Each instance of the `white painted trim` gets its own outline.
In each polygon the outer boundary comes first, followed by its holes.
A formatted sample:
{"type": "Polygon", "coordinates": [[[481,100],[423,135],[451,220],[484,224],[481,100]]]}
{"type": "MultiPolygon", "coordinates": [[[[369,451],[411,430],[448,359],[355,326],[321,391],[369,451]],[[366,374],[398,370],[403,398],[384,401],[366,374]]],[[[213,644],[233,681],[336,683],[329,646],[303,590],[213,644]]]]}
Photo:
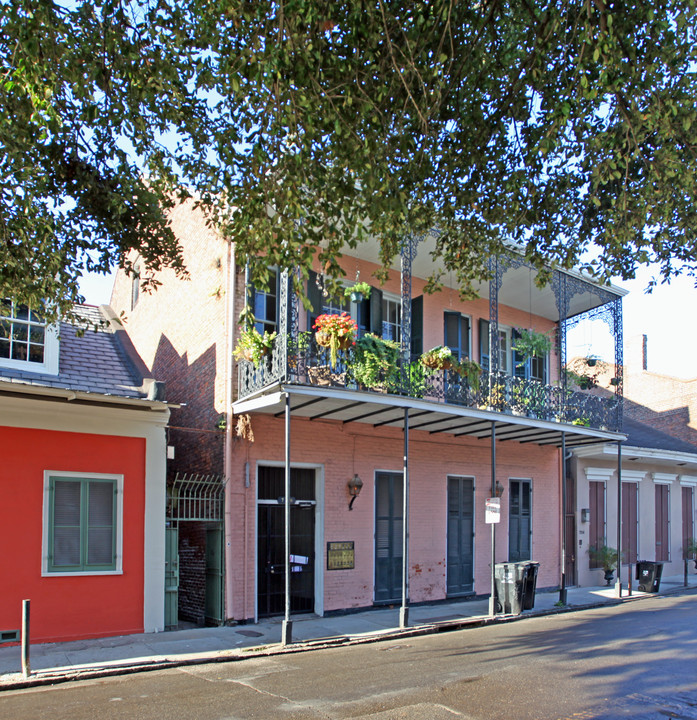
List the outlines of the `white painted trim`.
{"type": "MultiPolygon", "coordinates": [[[[324,616],[324,533],[325,514],[324,509],[324,465],[316,463],[298,462],[291,462],[291,468],[315,470],[315,499],[314,503],[315,519],[315,547],[314,590],[315,594],[314,603],[314,615],[324,616]]],[[[254,623],[259,622],[258,607],[258,505],[278,503],[269,503],[259,499],[259,490],[258,473],[260,467],[278,467],[285,468],[285,461],[267,460],[257,459],[255,463],[255,494],[254,517],[254,623]]]]}
{"type": "MultiPolygon", "coordinates": [[[[17,360],[6,358],[0,358],[0,368],[14,369],[29,373],[57,375],[59,371],[59,339],[58,330],[56,325],[44,326],[45,330],[44,341],[44,361],[40,363],[27,360],[17,360]]],[[[11,321],[14,318],[6,318],[11,321]]],[[[37,323],[31,323],[36,327],[37,323]]]]}
{"type": "Polygon", "coordinates": [[[653,482],[657,484],[672,484],[676,480],[678,476],[672,473],[667,473],[654,472],[652,475],[653,482]]]}
{"type": "Polygon", "coordinates": [[[584,470],[586,477],[589,482],[608,482],[615,472],[615,468],[589,467],[585,467],[584,470]]]}
{"type": "Polygon", "coordinates": [[[73,576],[123,575],[123,512],[124,478],[123,474],[113,474],[78,472],[44,470],[43,501],[41,569],[41,576],[49,578],[73,576]],[[76,478],[85,479],[108,480],[116,482],[117,492],[116,508],[115,569],[111,570],[91,571],[93,570],[63,572],[58,570],[48,571],[49,540],[50,530],[49,526],[50,506],[50,478],[76,478]]]}
{"type": "Polygon", "coordinates": [[[681,486],[690,486],[694,487],[697,486],[697,476],[679,475],[679,481],[681,486]]]}

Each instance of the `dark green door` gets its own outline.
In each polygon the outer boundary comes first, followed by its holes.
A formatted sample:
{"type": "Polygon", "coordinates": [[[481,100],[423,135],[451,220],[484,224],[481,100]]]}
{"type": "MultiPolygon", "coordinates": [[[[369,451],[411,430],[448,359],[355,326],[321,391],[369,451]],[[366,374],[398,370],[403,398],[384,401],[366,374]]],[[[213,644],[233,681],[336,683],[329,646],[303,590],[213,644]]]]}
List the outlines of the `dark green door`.
{"type": "MultiPolygon", "coordinates": [[[[285,610],[285,524],[284,489],[284,469],[276,467],[260,467],[257,535],[258,549],[257,575],[258,581],[258,615],[262,617],[283,614],[285,610]]],[[[291,557],[290,608],[292,613],[314,613],[315,515],[315,471],[311,469],[301,469],[291,468],[290,552],[291,557]]]]}
{"type": "Polygon", "coordinates": [[[375,603],[392,602],[400,599],[402,592],[402,571],[403,553],[402,549],[403,503],[403,475],[398,473],[377,472],[376,477],[376,503],[375,568],[375,603]]]}
{"type": "Polygon", "coordinates": [[[447,596],[455,596],[473,592],[473,580],[474,506],[474,480],[470,477],[448,477],[447,501],[447,596]]]}
{"type": "Polygon", "coordinates": [[[205,581],[206,585],[205,606],[206,623],[212,625],[222,625],[223,571],[222,529],[218,526],[206,528],[206,562],[205,581]]]}
{"type": "Polygon", "coordinates": [[[531,519],[531,480],[510,480],[509,517],[509,562],[517,562],[531,559],[531,534],[532,530],[531,519]]]}
{"type": "Polygon", "coordinates": [[[178,534],[178,528],[167,524],[165,540],[166,544],[165,551],[165,626],[167,629],[176,628],[178,624],[178,599],[179,577],[178,534]]]}

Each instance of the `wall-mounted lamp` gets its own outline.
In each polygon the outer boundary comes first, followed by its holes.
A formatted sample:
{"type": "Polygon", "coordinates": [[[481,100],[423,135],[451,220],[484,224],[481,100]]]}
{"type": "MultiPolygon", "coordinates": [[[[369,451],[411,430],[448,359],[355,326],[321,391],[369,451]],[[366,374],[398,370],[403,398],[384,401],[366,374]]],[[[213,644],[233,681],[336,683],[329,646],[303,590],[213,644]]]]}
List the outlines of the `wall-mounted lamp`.
{"type": "Polygon", "coordinates": [[[495,495],[497,498],[501,498],[503,494],[504,490],[504,486],[497,480],[495,484],[495,495]]]}
{"type": "Polygon", "coordinates": [[[590,520],[590,509],[588,508],[585,508],[581,509],[581,522],[584,523],[588,523],[590,520]]]}
{"type": "Polygon", "coordinates": [[[356,498],[360,493],[363,486],[363,482],[357,474],[353,474],[355,475],[348,481],[348,489],[351,496],[351,500],[349,504],[349,510],[351,510],[354,502],[356,498]]]}

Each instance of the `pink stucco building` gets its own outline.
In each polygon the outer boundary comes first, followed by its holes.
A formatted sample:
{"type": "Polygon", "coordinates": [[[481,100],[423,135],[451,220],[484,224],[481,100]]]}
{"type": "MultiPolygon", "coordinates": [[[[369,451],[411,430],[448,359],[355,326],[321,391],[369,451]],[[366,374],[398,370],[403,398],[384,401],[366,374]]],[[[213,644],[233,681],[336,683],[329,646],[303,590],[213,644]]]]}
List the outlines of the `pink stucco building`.
{"type": "Polygon", "coordinates": [[[378,246],[367,243],[342,258],[348,286],[357,278],[373,286],[369,298],[326,297],[319,266],[308,277],[306,288],[312,307],[306,312],[291,291],[287,275],[272,268],[268,289],[253,288],[232,247],[220,238],[185,204],[171,216],[190,275],[184,279],[164,270],[157,293],[139,294],[132,278],[118,274],[111,302],[116,313],[123,312],[131,338],[153,373],[167,381],[170,394],[186,405],[173,413],[168,438],[176,453],[170,469],[171,528],[176,528],[180,578],[179,616],[216,622],[253,620],[289,611],[323,614],[382,604],[401,604],[406,622],[409,604],[488,594],[491,586],[491,527],[485,522],[485,500],[502,491],[496,537],[496,561],[539,561],[538,587],[559,587],[563,582],[562,448],[621,440],[621,376],[607,398],[571,388],[563,372],[566,330],[588,314],[607,315],[621,362],[621,293],[574,273],[554,271],[551,286],[536,288],[533,271],[516,255],[492,259],[493,280],[480,283],[480,299],[463,302],[448,281],[439,293],[424,294],[426,279],[434,268],[429,252],[433,238],[405,241],[400,262],[382,286],[374,278],[378,246]],[[347,312],[357,323],[356,340],[369,334],[393,342],[391,360],[381,376],[368,383],[358,372],[357,346],[340,351],[334,364],[311,330],[318,314],[347,312]],[[277,332],[271,353],[257,364],[232,358],[239,337],[238,316],[245,302],[251,305],[259,329],[277,332]],[[198,492],[186,478],[213,479],[224,494],[224,510],[183,512],[177,498],[198,492]],[[475,360],[482,370],[462,376],[451,369],[425,369],[419,360],[424,351],[446,345],[455,361],[475,360]],[[544,333],[551,339],[551,351],[530,358],[515,350],[521,328],[544,333]],[[285,513],[289,514],[290,551],[286,554],[285,513]],[[353,498],[356,478],[363,486],[353,498]]]}

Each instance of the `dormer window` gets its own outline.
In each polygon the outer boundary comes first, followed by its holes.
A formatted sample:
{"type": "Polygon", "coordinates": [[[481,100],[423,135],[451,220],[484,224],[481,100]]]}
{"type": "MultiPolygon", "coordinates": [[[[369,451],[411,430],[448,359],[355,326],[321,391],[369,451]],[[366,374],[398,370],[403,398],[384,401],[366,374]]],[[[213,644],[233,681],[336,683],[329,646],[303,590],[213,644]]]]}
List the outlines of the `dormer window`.
{"type": "Polygon", "coordinates": [[[47,325],[41,313],[8,299],[3,299],[0,303],[0,367],[52,374],[58,374],[58,338],[55,328],[47,325]]]}

